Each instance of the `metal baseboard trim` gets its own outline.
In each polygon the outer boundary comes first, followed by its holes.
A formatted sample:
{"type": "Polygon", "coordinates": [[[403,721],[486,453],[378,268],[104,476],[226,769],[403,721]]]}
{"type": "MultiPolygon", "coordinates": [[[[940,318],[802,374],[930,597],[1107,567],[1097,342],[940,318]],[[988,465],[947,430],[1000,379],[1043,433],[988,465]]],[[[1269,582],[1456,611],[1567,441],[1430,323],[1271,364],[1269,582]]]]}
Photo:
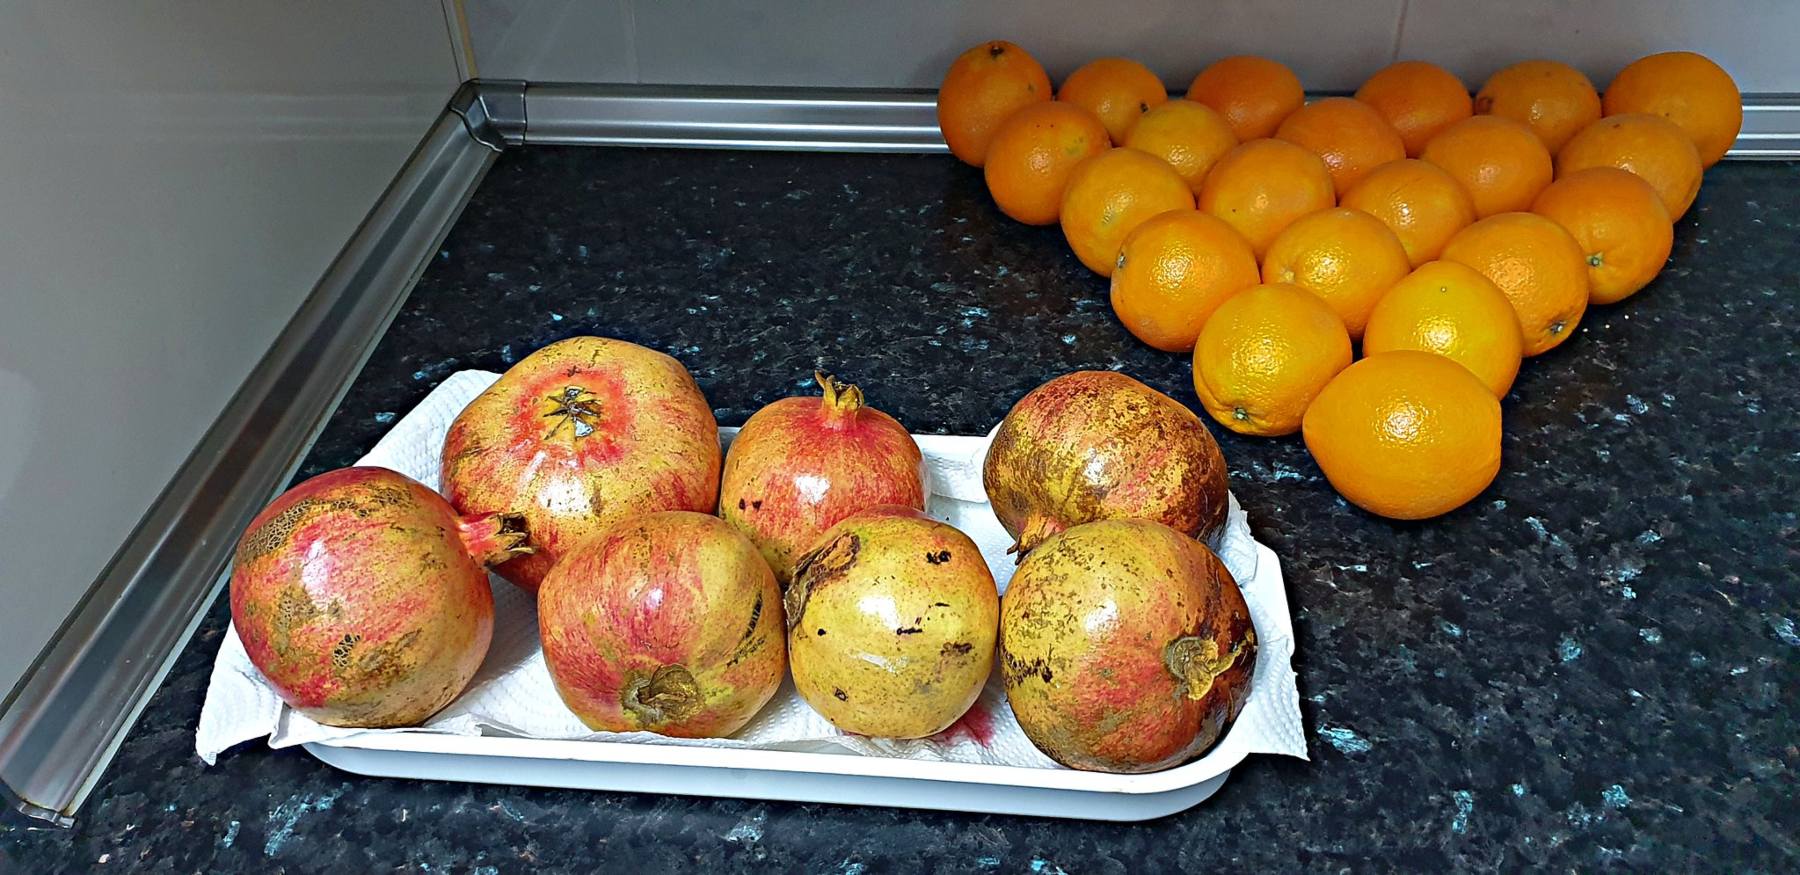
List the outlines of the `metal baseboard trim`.
{"type": "Polygon", "coordinates": [[[0,718],[0,795],[14,812],[67,826],[219,590],[239,533],[259,509],[286,485],[504,143],[522,129],[522,102],[508,102],[504,91],[465,86],[451,102],[194,450],[5,702],[0,718]]]}
{"type": "MultiPolygon", "coordinates": [[[[807,88],[531,83],[523,87],[524,145],[600,145],[649,147],[904,153],[940,153],[949,151],[938,132],[933,91],[807,88]]],[[[1729,158],[1786,160],[1800,158],[1800,94],[1746,94],[1744,128],[1729,158]]]]}
{"type": "Polygon", "coordinates": [[[523,142],[528,145],[613,145],[697,148],[901,153],[947,152],[947,147],[938,132],[933,92],[875,90],[549,84],[532,83],[525,88],[526,121],[523,142]]]}

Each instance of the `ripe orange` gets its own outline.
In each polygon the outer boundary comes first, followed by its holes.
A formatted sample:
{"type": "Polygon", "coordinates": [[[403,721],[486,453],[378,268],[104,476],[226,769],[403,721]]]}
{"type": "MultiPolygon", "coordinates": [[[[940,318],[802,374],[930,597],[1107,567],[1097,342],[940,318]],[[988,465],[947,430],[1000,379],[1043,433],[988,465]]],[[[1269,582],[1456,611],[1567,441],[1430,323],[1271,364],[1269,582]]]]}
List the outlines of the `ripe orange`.
{"type": "Polygon", "coordinates": [[[1630,296],[1650,282],[1663,267],[1672,250],[1673,232],[1669,214],[1652,186],[1630,172],[1609,167],[1593,167],[1569,173],[1546,188],[1533,203],[1533,211],[1560,224],[1578,243],[1588,266],[1590,304],[1610,304],[1630,296]]]}
{"type": "Polygon", "coordinates": [[[1399,135],[1372,108],[1354,99],[1338,97],[1323,99],[1309,104],[1289,115],[1277,129],[1276,138],[1300,145],[1319,155],[1328,166],[1336,194],[1346,191],[1377,166],[1406,156],[1405,146],[1399,135]]]}
{"type": "Polygon", "coordinates": [[[1064,192],[1060,221],[1066,238],[1080,261],[1101,276],[1112,276],[1122,242],[1131,231],[1151,217],[1169,210],[1195,208],[1194,198],[1185,181],[1165,161],[1143,152],[1122,147],[1109,150],[1080,163],[1072,172],[1064,192]]]}
{"type": "Polygon", "coordinates": [[[1269,59],[1253,56],[1232,56],[1217,61],[1198,74],[1191,84],[1186,98],[1211,106],[1227,119],[1239,141],[1270,137],[1284,119],[1304,104],[1304,92],[1300,80],[1287,66],[1269,59]]]}
{"type": "Polygon", "coordinates": [[[1073,168],[1084,160],[1107,150],[1110,144],[1102,123],[1087,111],[1068,103],[1046,102],[1024,107],[1005,120],[990,141],[984,171],[987,186],[1000,209],[1014,220],[1033,225],[1049,225],[1058,220],[1064,187],[1073,168]]]}
{"type": "Polygon", "coordinates": [[[1380,516],[1410,520],[1435,517],[1465,504],[1487,487],[1498,473],[1501,454],[1501,410],[1497,397],[1470,371],[1442,355],[1414,350],[1397,350],[1370,356],[1348,367],[1320,392],[1304,417],[1304,441],[1330,483],[1349,501],[1380,516]]]}
{"type": "Polygon", "coordinates": [[[1566,64],[1547,60],[1529,60],[1506,67],[1491,76],[1476,95],[1474,112],[1512,119],[1529,126],[1553,155],[1577,132],[1601,117],[1601,100],[1592,83],[1582,72],[1566,64]]]}
{"type": "Polygon", "coordinates": [[[1611,81],[1604,94],[1603,106],[1605,114],[1646,113],[1661,116],[1681,127],[1695,143],[1704,167],[1710,167],[1723,157],[1735,141],[1742,125],[1742,97],[1732,77],[1716,63],[1698,53],[1678,51],[1649,55],[1628,65],[1611,81]]]}
{"type": "Polygon", "coordinates": [[[1516,315],[1504,294],[1478,271],[1453,261],[1433,261],[1421,266],[1392,287],[1373,310],[1363,340],[1362,352],[1367,357],[1394,350],[1411,349],[1440,354],[1464,366],[1502,399],[1516,378],[1522,359],[1522,338],[1516,315]]]}
{"type": "Polygon", "coordinates": [[[1217,161],[1204,182],[1199,197],[1199,208],[1227,222],[1244,236],[1260,257],[1285,227],[1302,216],[1335,206],[1334,191],[1329,172],[1321,158],[1304,148],[1282,140],[1260,139],[1243,143],[1217,161]]]}
{"type": "Polygon", "coordinates": [[[1444,169],[1469,192],[1478,219],[1504,212],[1524,210],[1554,176],[1551,155],[1533,132],[1522,123],[1496,116],[1472,116],[1448,128],[1429,141],[1421,154],[1422,158],[1444,169]]]}
{"type": "Polygon", "coordinates": [[[1148,345],[1169,352],[1191,351],[1204,323],[1226,298],[1258,283],[1256,259],[1248,243],[1228,225],[1213,216],[1186,208],[1165,212],[1143,222],[1124,239],[1111,280],[1111,304],[1116,315],[1132,334],[1148,345]]]}
{"type": "Polygon", "coordinates": [[[1659,116],[1635,113],[1605,117],[1578,132],[1557,155],[1557,173],[1564,176],[1588,167],[1611,166],[1635,173],[1656,189],[1672,219],[1679,220],[1695,199],[1701,183],[1703,166],[1699,153],[1687,135],[1675,124],[1659,116]]]}
{"type": "Polygon", "coordinates": [[[1508,212],[1482,219],[1457,234],[1446,246],[1442,258],[1473,268],[1494,283],[1512,304],[1522,332],[1524,356],[1536,356],[1571,338],[1588,304],[1587,261],[1573,237],[1555,222],[1532,213],[1508,212]]]}
{"type": "Polygon", "coordinates": [[[1475,220],[1473,205],[1466,190],[1444,170],[1423,160],[1406,159],[1389,163],[1377,168],[1342,196],[1339,205],[1369,213],[1388,226],[1399,240],[1413,268],[1437,258],[1450,238],[1475,220]]]}
{"type": "Polygon", "coordinates": [[[937,116],[939,127],[953,155],[966,163],[979,167],[983,165],[990,140],[1001,123],[1016,110],[1033,103],[1051,100],[1053,93],[1045,69],[1018,45],[1004,41],[991,41],[965,51],[952,63],[940,88],[937,100],[937,116]]]}
{"type": "Polygon", "coordinates": [[[1406,276],[1410,269],[1406,252],[1394,234],[1380,220],[1355,209],[1337,208],[1316,212],[1298,219],[1277,235],[1264,258],[1261,273],[1263,283],[1292,283],[1318,296],[1339,316],[1352,338],[1361,338],[1371,310],[1393,284],[1406,276]]]}
{"type": "Polygon", "coordinates": [[[1199,398],[1211,416],[1224,426],[1242,434],[1273,436],[1290,434],[1300,429],[1304,413],[1316,394],[1352,361],[1351,341],[1341,321],[1323,301],[1298,286],[1268,283],[1238,292],[1221,304],[1199,333],[1193,356],[1194,385],[1199,398]]]}
{"type": "Polygon", "coordinates": [[[1179,99],[1168,101],[1144,114],[1126,137],[1123,145],[1146,152],[1162,159],[1176,169],[1194,193],[1198,194],[1206,174],[1217,160],[1237,145],[1237,139],[1223,116],[1209,107],[1190,100],[1179,99]]]}
{"type": "Polygon", "coordinates": [[[1057,99],[1080,106],[1094,113],[1104,124],[1113,144],[1123,145],[1126,136],[1142,114],[1167,101],[1166,88],[1158,77],[1141,63],[1123,58],[1102,58],[1088,63],[1070,74],[1060,87],[1057,99]]]}
{"type": "Polygon", "coordinates": [[[1417,157],[1431,137],[1472,114],[1472,103],[1467,89],[1459,78],[1441,66],[1421,61],[1401,61],[1382,69],[1369,78],[1355,93],[1355,99],[1370,106],[1400,134],[1408,157],[1417,157]]]}

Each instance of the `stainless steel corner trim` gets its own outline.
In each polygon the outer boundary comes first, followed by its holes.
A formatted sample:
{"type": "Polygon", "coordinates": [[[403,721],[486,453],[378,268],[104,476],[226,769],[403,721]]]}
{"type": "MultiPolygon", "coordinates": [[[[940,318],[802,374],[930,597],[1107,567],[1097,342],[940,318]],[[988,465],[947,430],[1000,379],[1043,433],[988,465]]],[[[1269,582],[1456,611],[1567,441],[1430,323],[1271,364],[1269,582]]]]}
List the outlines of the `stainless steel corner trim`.
{"type": "MultiPolygon", "coordinates": [[[[923,153],[948,151],[937,129],[934,92],[923,91],[533,83],[524,87],[523,137],[515,143],[557,145],[616,145],[701,148],[923,153]]],[[[1800,159],[1800,95],[1784,94],[1746,94],[1744,127],[1729,157],[1741,159],[1800,159]]]]}
{"type": "Polygon", "coordinates": [[[1789,160],[1800,157],[1800,94],[1752,94],[1744,97],[1744,121],[1739,135],[1728,155],[1732,158],[1749,159],[1789,160]]]}
{"type": "Polygon", "coordinates": [[[525,144],[629,145],[670,147],[865,152],[947,152],[937,127],[933,92],[875,90],[547,84],[531,83],[525,90],[527,117],[525,144]]]}
{"type": "Polygon", "coordinates": [[[462,113],[445,110],[293,317],[0,709],[0,792],[16,811],[67,826],[224,581],[223,574],[242,526],[288,481],[497,154],[465,130],[462,113]]]}
{"type": "Polygon", "coordinates": [[[526,125],[525,82],[516,80],[473,80],[464,83],[453,96],[447,110],[461,117],[471,137],[497,152],[509,145],[521,145],[526,125]]]}

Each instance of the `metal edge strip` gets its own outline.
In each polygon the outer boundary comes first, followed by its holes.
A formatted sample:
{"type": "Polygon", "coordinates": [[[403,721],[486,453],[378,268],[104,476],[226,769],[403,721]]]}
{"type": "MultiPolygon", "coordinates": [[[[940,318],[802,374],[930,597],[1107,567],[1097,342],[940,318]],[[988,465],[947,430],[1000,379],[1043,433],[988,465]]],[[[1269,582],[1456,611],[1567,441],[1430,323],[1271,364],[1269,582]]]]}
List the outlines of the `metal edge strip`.
{"type": "MultiPolygon", "coordinates": [[[[533,83],[525,86],[523,97],[527,118],[520,142],[529,145],[615,145],[656,147],[906,153],[940,153],[948,150],[938,131],[933,91],[857,89],[533,83]]],[[[1800,94],[1751,94],[1744,97],[1744,125],[1730,158],[1782,160],[1800,158],[1800,94]]]]}
{"type": "Polygon", "coordinates": [[[504,86],[487,96],[479,86],[465,85],[442,113],[231,400],[0,708],[0,800],[27,816],[67,826],[218,592],[240,530],[291,477],[503,145],[523,127],[522,99],[515,113],[489,112],[484,95],[506,105],[504,86]],[[479,107],[479,127],[469,121],[471,107],[479,107]],[[476,139],[500,131],[498,142],[476,139]]]}

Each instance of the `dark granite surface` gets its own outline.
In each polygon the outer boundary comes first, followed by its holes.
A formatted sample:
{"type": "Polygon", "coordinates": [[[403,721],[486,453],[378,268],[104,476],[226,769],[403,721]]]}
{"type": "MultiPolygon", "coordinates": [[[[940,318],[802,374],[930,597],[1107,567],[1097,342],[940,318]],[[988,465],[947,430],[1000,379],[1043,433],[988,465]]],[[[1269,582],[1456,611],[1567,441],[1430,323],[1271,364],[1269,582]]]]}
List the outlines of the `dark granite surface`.
{"type": "MultiPolygon", "coordinates": [[[[1339,501],[1297,441],[1219,437],[1258,537],[1281,554],[1297,622],[1300,683],[1313,761],[1253,757],[1210,802],[1158,822],[1121,824],[366,779],[335,771],[302,752],[245,744],[208,769],[193,756],[192,731],[226,612],[213,609],[71,829],[0,833],[0,860],[16,871],[659,871],[694,867],[852,873],[929,869],[1053,873],[1218,869],[1628,869],[1792,871],[1799,867],[1800,521],[1800,165],[1734,164],[1713,168],[1663,277],[1633,300],[1589,313],[1574,340],[1526,365],[1506,405],[1504,470],[1471,505],[1433,522],[1396,525],[1339,501]]],[[[1056,231],[1011,224],[989,204],[978,173],[946,158],[536,149],[504,154],[315,448],[305,474],[348,464],[438,381],[458,368],[500,369],[541,344],[579,332],[616,335],[675,354],[690,366],[725,424],[805,386],[815,365],[851,378],[916,432],[981,433],[1038,382],[1073,368],[1121,368],[1194,406],[1187,361],[1139,346],[1112,319],[1102,282],[1079,267],[1056,231]]]]}

